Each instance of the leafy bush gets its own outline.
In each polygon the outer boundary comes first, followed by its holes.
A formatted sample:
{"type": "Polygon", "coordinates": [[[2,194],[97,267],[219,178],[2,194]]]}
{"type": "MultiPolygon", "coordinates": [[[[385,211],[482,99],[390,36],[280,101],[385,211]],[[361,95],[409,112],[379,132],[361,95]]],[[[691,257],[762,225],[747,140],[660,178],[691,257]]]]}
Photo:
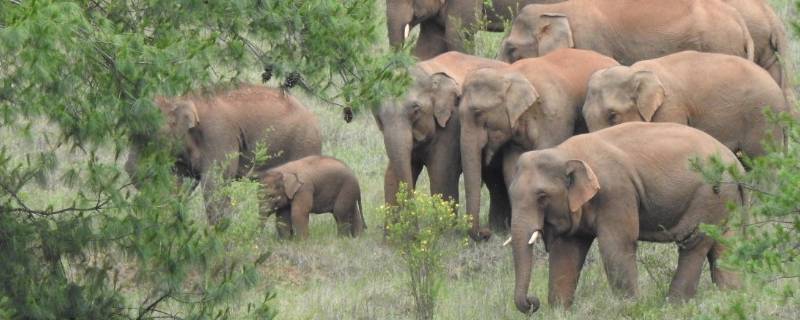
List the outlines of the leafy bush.
{"type": "Polygon", "coordinates": [[[445,253],[442,249],[443,242],[447,240],[445,236],[449,231],[454,231],[463,236],[468,228],[468,222],[465,216],[461,218],[457,216],[454,203],[442,199],[440,195],[428,195],[418,191],[409,192],[405,185],[401,185],[400,190],[397,194],[397,206],[387,207],[382,207],[381,211],[385,218],[386,224],[386,236],[388,241],[398,252],[406,264],[411,292],[415,302],[417,319],[432,319],[441,283],[441,260],[445,253]]]}
{"type": "Polygon", "coordinates": [[[165,147],[170,142],[157,139],[142,147],[139,171],[149,178],[135,191],[120,165],[132,137],[156,133],[164,120],[152,101],[155,95],[172,96],[203,88],[236,84],[244,79],[275,78],[280,83],[291,77],[297,85],[321,99],[363,110],[387,94],[399,93],[407,80],[395,68],[409,64],[411,60],[404,52],[383,54],[372,49],[377,38],[381,35],[373,0],[233,1],[178,0],[174,1],[13,0],[0,2],[0,132],[4,140],[0,150],[0,271],[0,317],[47,319],[166,318],[240,318],[246,315],[269,319],[268,293],[249,306],[240,299],[240,293],[260,283],[254,266],[263,258],[229,256],[228,244],[252,231],[227,224],[212,228],[196,215],[189,191],[177,189],[170,170],[175,158],[165,147]]]}

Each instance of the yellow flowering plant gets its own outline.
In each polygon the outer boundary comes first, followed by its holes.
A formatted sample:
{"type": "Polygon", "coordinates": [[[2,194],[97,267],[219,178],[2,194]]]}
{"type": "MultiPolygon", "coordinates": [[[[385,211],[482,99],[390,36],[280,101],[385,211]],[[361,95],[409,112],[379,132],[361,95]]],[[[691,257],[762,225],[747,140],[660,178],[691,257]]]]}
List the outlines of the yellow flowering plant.
{"type": "Polygon", "coordinates": [[[445,200],[439,195],[429,195],[411,190],[402,184],[397,196],[397,205],[391,206],[383,206],[380,210],[385,219],[385,233],[387,241],[398,253],[406,264],[409,275],[409,281],[411,292],[415,302],[417,319],[432,319],[435,306],[435,300],[441,284],[441,261],[445,252],[441,249],[447,238],[448,233],[454,233],[464,238],[469,225],[466,216],[459,217],[456,213],[456,206],[454,202],[445,200]]]}

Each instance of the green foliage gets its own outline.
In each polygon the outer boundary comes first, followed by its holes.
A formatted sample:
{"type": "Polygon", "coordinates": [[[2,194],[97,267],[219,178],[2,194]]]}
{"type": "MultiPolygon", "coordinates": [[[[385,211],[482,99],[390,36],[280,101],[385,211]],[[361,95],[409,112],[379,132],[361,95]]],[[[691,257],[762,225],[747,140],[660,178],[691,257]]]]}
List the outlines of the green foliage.
{"type": "Polygon", "coordinates": [[[441,283],[441,267],[444,254],[442,248],[446,233],[453,230],[463,235],[468,228],[468,222],[465,217],[459,218],[455,212],[454,203],[442,199],[440,195],[431,196],[420,192],[409,192],[404,184],[397,194],[398,205],[394,207],[381,207],[386,223],[386,234],[388,242],[395,247],[401,257],[406,264],[411,292],[415,302],[417,319],[432,319],[441,283]]]}
{"type": "Polygon", "coordinates": [[[789,143],[788,149],[778,145],[768,145],[768,154],[762,157],[744,160],[750,171],[744,174],[737,174],[738,170],[715,159],[705,163],[701,170],[707,180],[714,184],[726,183],[722,180],[722,172],[730,172],[734,178],[749,194],[752,205],[744,208],[732,204],[732,210],[739,213],[731,222],[731,227],[739,233],[731,239],[722,239],[723,229],[706,226],[704,230],[728,243],[730,247],[726,261],[732,266],[748,272],[769,278],[790,276],[795,277],[800,276],[800,234],[800,189],[796,186],[800,185],[800,149],[796,146],[800,138],[800,122],[787,114],[767,114],[772,122],[784,127],[789,143]]]}
{"type": "Polygon", "coordinates": [[[155,95],[179,95],[191,90],[229,84],[257,76],[268,66],[279,78],[295,72],[302,76],[301,86],[319,98],[361,109],[372,105],[383,96],[400,92],[407,79],[395,69],[411,62],[405,53],[376,53],[372,46],[381,34],[373,0],[150,1],[52,1],[0,1],[0,125],[4,139],[0,151],[0,273],[0,317],[47,319],[66,318],[221,318],[240,317],[270,318],[269,292],[249,306],[239,299],[241,291],[258,286],[259,278],[255,268],[265,254],[229,254],[230,247],[255,231],[229,221],[212,228],[192,214],[189,191],[175,187],[170,164],[175,162],[167,141],[153,135],[162,124],[161,114],[152,102],[155,95]],[[136,191],[119,166],[133,136],[152,137],[141,149],[138,172],[147,178],[136,191]]]}

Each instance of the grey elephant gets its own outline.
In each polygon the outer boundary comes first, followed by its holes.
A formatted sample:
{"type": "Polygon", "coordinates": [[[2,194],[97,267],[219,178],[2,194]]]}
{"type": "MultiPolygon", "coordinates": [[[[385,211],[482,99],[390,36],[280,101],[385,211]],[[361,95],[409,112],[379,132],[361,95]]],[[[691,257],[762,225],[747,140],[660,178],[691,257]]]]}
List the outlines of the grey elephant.
{"type": "MultiPolygon", "coordinates": [[[[216,165],[221,166],[222,178],[226,179],[244,176],[252,167],[255,148],[260,143],[266,145],[271,157],[257,169],[266,169],[296,159],[321,153],[321,136],[317,118],[297,100],[279,90],[253,85],[243,85],[235,89],[206,93],[195,93],[180,97],[165,98],[161,97],[155,100],[165,119],[162,130],[156,134],[165,135],[178,142],[178,147],[174,152],[177,159],[175,165],[177,174],[200,180],[204,195],[207,215],[210,223],[216,223],[224,212],[227,204],[210,200],[216,189],[217,182],[208,172],[216,165]]],[[[139,156],[138,148],[150,141],[152,137],[134,137],[125,168],[135,183],[144,183],[145,177],[137,175],[139,156]]]]}
{"type": "Polygon", "coordinates": [[[613,58],[623,65],[629,65],[637,61],[656,58],[667,54],[688,50],[692,50],[723,53],[753,59],[754,51],[753,40],[741,15],[732,7],[718,0],[677,0],[671,1],[647,0],[572,0],[554,4],[526,6],[514,21],[510,33],[503,42],[500,54],[501,60],[512,62],[523,58],[540,56],[558,48],[572,48],[592,50],[613,58]]]}
{"type": "MultiPolygon", "coordinates": [[[[525,151],[555,146],[576,133],[585,132],[585,125],[581,122],[580,109],[584,102],[588,79],[595,71],[618,65],[614,60],[592,51],[573,49],[560,49],[539,58],[523,59],[505,68],[483,68],[470,73],[465,80],[463,96],[459,109],[461,124],[461,158],[465,183],[467,213],[471,215],[473,224],[470,234],[474,239],[487,239],[491,234],[490,230],[480,227],[479,217],[482,164],[500,163],[503,174],[503,186],[508,187],[518,155],[525,151]]],[[[510,217],[506,216],[499,224],[502,230],[510,223],[510,217]]]]}
{"type": "Polygon", "coordinates": [[[490,31],[502,32],[504,20],[511,20],[519,10],[527,4],[536,3],[549,3],[558,2],[564,0],[495,0],[487,2],[482,0],[386,0],[387,25],[390,45],[395,47],[403,45],[409,29],[420,24],[419,37],[413,54],[423,60],[432,58],[447,51],[464,51],[464,40],[470,38],[478,30],[480,23],[479,18],[485,17],[489,23],[485,28],[490,31]]]}
{"type": "Polygon", "coordinates": [[[592,243],[597,240],[605,271],[612,288],[617,293],[630,297],[637,296],[636,241],[676,242],[679,255],[677,270],[673,277],[668,294],[671,299],[683,300],[694,297],[705,259],[709,261],[712,281],[722,288],[733,288],[739,285],[738,275],[720,268],[718,262],[725,247],[698,229],[700,224],[722,225],[729,215],[727,203],[745,204],[745,197],[740,186],[733,182],[729,173],[725,173],[722,183],[715,185],[708,184],[701,174],[691,169],[689,161],[694,158],[706,159],[713,156],[728,164],[742,168],[734,154],[714,138],[694,128],[670,123],[637,123],[623,124],[595,132],[572,137],[555,148],[527,152],[520,157],[510,190],[513,211],[511,229],[515,275],[514,302],[519,311],[526,313],[535,312],[539,306],[539,298],[527,296],[532,266],[532,246],[541,237],[549,254],[549,303],[563,306],[571,306],[584,261],[592,243]]]}
{"type": "MultiPolygon", "coordinates": [[[[414,188],[423,167],[427,168],[432,194],[440,194],[447,198],[458,201],[459,197],[458,184],[461,173],[460,150],[459,145],[460,123],[457,109],[461,96],[461,86],[467,72],[482,67],[508,65],[498,61],[473,56],[457,52],[449,52],[419,63],[410,70],[412,82],[406,94],[396,99],[386,99],[374,113],[377,124],[383,135],[389,162],[386,170],[384,183],[385,199],[387,204],[394,204],[400,182],[414,188]]],[[[492,194],[496,193],[493,187],[492,194]]]]}
{"type": "Polygon", "coordinates": [[[258,174],[255,178],[263,186],[263,199],[260,209],[263,217],[267,217],[272,213],[277,214],[276,227],[279,237],[284,238],[295,236],[305,240],[308,236],[309,213],[332,213],[338,226],[339,235],[359,236],[365,228],[362,209],[359,183],[353,171],[344,163],[334,158],[325,156],[311,156],[292,161],[258,174]]]}
{"type": "Polygon", "coordinates": [[[750,61],[736,56],[692,51],[685,51],[655,59],[638,62],[629,67],[619,66],[599,71],[591,77],[583,115],[591,132],[617,124],[630,121],[674,122],[695,127],[711,135],[735,152],[741,152],[752,157],[763,155],[765,151],[762,142],[769,138],[780,144],[783,139],[783,132],[778,126],[770,125],[764,114],[764,109],[768,108],[775,112],[787,111],[786,101],[780,88],[767,71],[750,61]]]}

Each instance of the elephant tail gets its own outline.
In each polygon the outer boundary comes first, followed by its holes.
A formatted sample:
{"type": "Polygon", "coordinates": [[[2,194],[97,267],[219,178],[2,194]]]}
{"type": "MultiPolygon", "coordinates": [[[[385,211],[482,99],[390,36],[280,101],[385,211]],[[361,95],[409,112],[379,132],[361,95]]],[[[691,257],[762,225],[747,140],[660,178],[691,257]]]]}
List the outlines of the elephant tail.
{"type": "Polygon", "coordinates": [[[778,75],[778,83],[783,91],[788,106],[794,107],[795,99],[795,94],[793,85],[791,79],[794,70],[788,41],[786,32],[782,21],[773,12],[772,17],[769,44],[774,56],[772,63],[779,64],[780,75],[778,75]]]}
{"type": "Polygon", "coordinates": [[[739,193],[741,204],[740,209],[741,207],[741,225],[740,234],[745,235],[746,229],[749,222],[749,210],[751,200],[749,194],[742,183],[738,183],[737,185],[739,193]]]}
{"type": "Polygon", "coordinates": [[[363,212],[363,208],[360,195],[359,196],[356,203],[357,207],[358,213],[359,214],[364,231],[365,230],[367,229],[367,225],[364,218],[363,212]]]}

